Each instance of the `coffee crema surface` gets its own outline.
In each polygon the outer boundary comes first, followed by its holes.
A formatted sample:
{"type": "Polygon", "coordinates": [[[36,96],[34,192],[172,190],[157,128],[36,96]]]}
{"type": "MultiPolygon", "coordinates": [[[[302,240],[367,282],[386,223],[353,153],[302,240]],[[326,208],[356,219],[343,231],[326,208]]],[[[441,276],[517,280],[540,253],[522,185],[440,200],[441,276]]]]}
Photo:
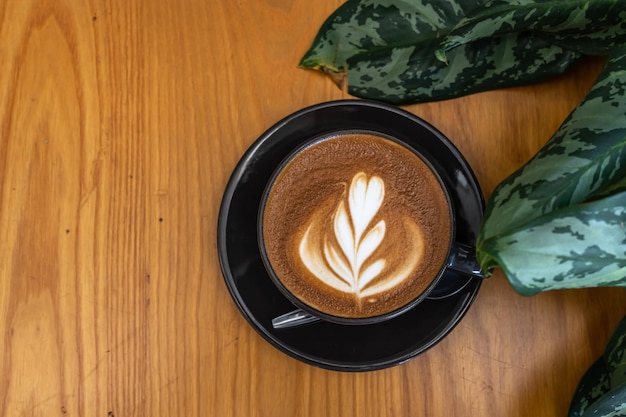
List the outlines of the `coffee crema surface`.
{"type": "Polygon", "coordinates": [[[360,318],[379,316],[399,309],[420,295],[438,275],[447,259],[451,236],[452,221],[447,197],[438,179],[427,165],[412,151],[390,139],[367,133],[342,133],[324,138],[300,151],[287,163],[276,177],[267,197],[262,220],[262,235],[268,260],[277,277],[290,292],[304,303],[324,313],[337,317],[360,318]]]}

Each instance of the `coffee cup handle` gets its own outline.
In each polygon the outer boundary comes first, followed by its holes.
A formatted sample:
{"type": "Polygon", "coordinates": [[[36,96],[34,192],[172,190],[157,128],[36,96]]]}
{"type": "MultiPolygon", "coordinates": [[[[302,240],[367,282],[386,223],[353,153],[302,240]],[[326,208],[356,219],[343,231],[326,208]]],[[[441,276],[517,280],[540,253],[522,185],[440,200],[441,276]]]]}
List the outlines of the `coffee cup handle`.
{"type": "Polygon", "coordinates": [[[471,275],[478,278],[488,278],[487,274],[483,271],[481,269],[476,256],[476,251],[475,247],[461,243],[455,242],[451,250],[451,256],[448,264],[448,268],[461,273],[471,275]]]}

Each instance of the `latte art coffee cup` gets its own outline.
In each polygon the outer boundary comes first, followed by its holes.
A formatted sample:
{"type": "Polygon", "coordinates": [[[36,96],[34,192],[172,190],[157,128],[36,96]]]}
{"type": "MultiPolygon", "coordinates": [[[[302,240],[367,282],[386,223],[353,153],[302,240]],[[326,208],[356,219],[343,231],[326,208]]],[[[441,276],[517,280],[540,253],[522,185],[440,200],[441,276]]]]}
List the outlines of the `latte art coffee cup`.
{"type": "Polygon", "coordinates": [[[268,273],[280,290],[297,305],[323,318],[354,319],[368,319],[392,314],[420,301],[434,286],[448,263],[454,232],[454,223],[450,198],[441,180],[426,159],[403,144],[377,133],[354,131],[333,133],[313,140],[295,152],[278,168],[264,194],[259,217],[259,244],[268,273]]]}

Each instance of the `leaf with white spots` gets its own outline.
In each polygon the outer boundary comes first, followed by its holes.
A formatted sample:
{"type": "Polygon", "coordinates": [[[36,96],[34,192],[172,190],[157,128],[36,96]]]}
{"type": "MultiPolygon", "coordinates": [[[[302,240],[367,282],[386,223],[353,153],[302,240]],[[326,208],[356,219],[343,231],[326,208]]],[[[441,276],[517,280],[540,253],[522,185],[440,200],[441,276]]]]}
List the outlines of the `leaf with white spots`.
{"type": "Polygon", "coordinates": [[[544,80],[562,73],[581,58],[578,52],[564,48],[530,32],[505,34],[469,44],[450,51],[447,65],[437,60],[435,53],[446,34],[468,13],[482,4],[485,0],[418,0],[412,1],[390,0],[352,0],[345,3],[332,14],[321,27],[310,48],[302,58],[300,64],[304,68],[322,71],[340,85],[347,83],[348,93],[355,96],[395,103],[409,103],[442,100],[496,88],[516,86],[544,80]]]}
{"type": "Polygon", "coordinates": [[[568,417],[587,417],[592,416],[603,417],[622,416],[626,414],[626,318],[624,318],[616,328],[607,345],[603,354],[585,373],[579,383],[571,402],[568,417]]]}
{"type": "Polygon", "coordinates": [[[626,199],[626,46],[611,55],[602,73],[583,102],[577,107],[549,141],[528,163],[499,184],[489,200],[477,244],[477,254],[482,267],[486,270],[499,266],[504,268],[508,278],[520,293],[530,294],[549,289],[617,285],[626,286],[624,257],[626,237],[624,208],[626,199]]]}
{"type": "Polygon", "coordinates": [[[554,44],[557,44],[586,55],[607,55],[626,42],[626,2],[619,0],[571,0],[565,1],[543,0],[490,0],[471,11],[448,33],[437,52],[438,56],[444,61],[447,52],[461,45],[466,45],[484,39],[490,39],[504,34],[515,33],[532,32],[554,44]]]}

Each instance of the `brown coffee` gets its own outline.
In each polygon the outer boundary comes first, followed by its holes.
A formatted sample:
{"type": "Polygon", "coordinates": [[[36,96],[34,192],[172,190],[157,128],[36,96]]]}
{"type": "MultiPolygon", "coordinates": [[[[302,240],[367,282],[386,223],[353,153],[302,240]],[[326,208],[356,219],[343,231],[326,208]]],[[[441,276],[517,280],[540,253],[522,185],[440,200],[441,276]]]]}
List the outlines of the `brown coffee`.
{"type": "Polygon", "coordinates": [[[406,305],[424,292],[438,275],[447,259],[451,239],[452,223],[449,202],[440,182],[430,168],[412,151],[390,139],[367,133],[343,133],[324,138],[300,151],[281,170],[270,189],[262,217],[262,236],[270,264],[281,283],[302,302],[326,314],[348,318],[374,317],[394,311],[406,305]]]}

